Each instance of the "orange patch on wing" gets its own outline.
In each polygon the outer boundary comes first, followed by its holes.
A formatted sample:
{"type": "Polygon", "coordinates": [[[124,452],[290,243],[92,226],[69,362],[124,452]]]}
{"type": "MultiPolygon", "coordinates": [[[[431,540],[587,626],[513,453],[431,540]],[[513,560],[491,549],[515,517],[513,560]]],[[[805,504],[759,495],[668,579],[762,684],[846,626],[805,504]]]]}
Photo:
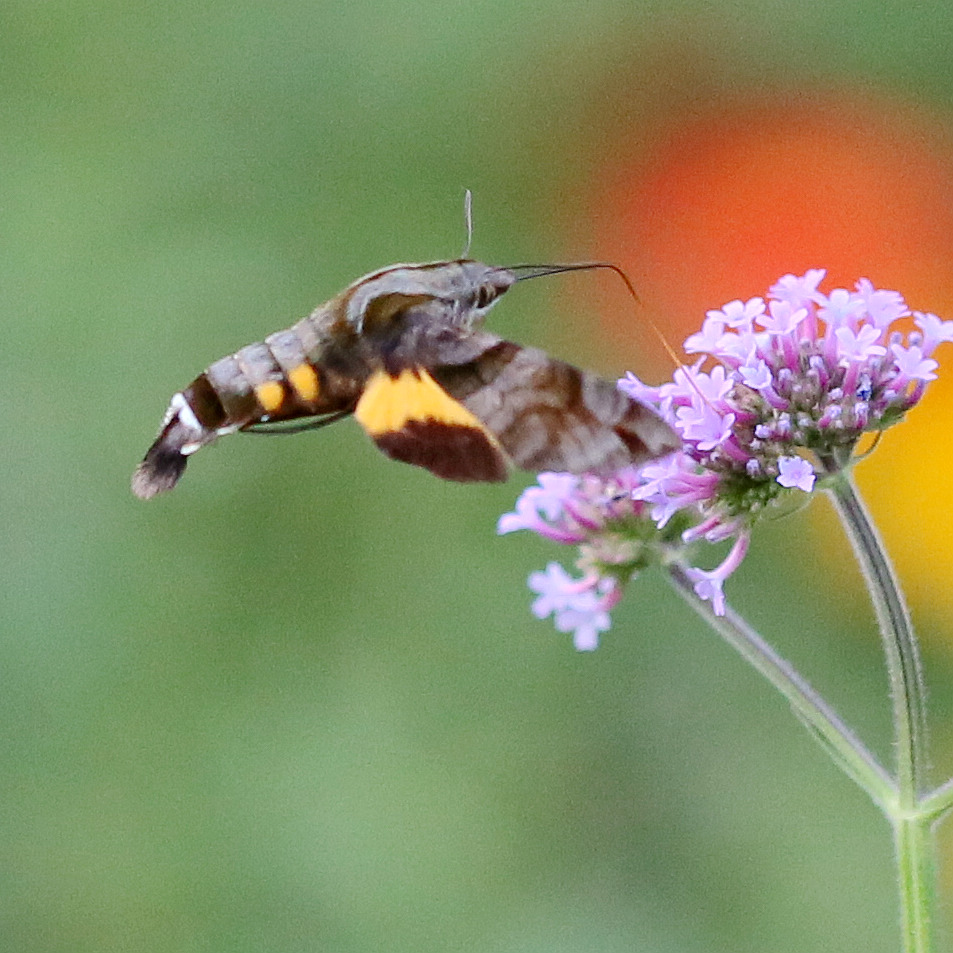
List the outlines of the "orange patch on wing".
{"type": "Polygon", "coordinates": [[[296,393],[299,399],[305,402],[312,402],[316,400],[320,391],[318,376],[313,367],[306,363],[302,363],[288,371],[286,375],[288,381],[296,393]]]}
{"type": "Polygon", "coordinates": [[[355,410],[355,417],[381,450],[391,458],[424,468],[441,478],[458,481],[500,481],[506,479],[508,459],[495,437],[466,407],[451,397],[424,369],[407,369],[395,377],[381,371],[372,375],[355,410]]]}
{"type": "Polygon", "coordinates": [[[496,439],[467,408],[447,394],[425,370],[407,369],[395,377],[383,372],[376,372],[369,380],[355,410],[355,417],[364,429],[372,436],[399,431],[412,422],[433,422],[449,426],[473,428],[486,436],[489,441],[496,446],[496,439]]]}
{"type": "Polygon", "coordinates": [[[259,403],[265,411],[270,413],[275,411],[280,408],[284,400],[285,395],[284,388],[280,382],[272,380],[262,383],[255,387],[255,395],[259,403]]]}

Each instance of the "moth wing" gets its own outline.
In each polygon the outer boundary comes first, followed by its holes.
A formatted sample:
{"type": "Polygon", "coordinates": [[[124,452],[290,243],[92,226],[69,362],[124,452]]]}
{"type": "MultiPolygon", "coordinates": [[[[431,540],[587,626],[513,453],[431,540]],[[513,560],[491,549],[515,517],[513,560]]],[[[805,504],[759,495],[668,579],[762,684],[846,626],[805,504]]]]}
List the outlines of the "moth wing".
{"type": "Polygon", "coordinates": [[[447,393],[475,416],[517,466],[530,471],[555,471],[607,473],[629,464],[640,464],[681,448],[679,436],[651,409],[621,392],[614,383],[555,359],[540,350],[522,346],[496,338],[475,359],[463,364],[433,368],[433,377],[447,393]]]}
{"type": "Polygon", "coordinates": [[[371,375],[354,411],[355,417],[381,451],[391,458],[426,468],[441,478],[464,482],[493,482],[505,480],[508,472],[508,460],[495,437],[474,414],[439,385],[427,370],[422,368],[408,368],[396,373],[381,369],[371,375]]]}

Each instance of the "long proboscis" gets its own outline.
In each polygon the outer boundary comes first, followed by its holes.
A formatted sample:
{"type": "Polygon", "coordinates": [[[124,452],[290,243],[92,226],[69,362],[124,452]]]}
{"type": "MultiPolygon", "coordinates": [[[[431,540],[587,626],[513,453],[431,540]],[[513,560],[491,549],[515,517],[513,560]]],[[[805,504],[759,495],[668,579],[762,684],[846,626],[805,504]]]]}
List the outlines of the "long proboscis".
{"type": "MultiPolygon", "coordinates": [[[[624,270],[616,263],[605,261],[550,264],[522,264],[511,266],[506,269],[517,274],[517,281],[575,271],[603,269],[612,271],[621,278],[627,289],[637,303],[641,302],[633,284],[624,270]]],[[[676,367],[684,368],[684,364],[654,321],[649,318],[649,325],[676,367]]]]}

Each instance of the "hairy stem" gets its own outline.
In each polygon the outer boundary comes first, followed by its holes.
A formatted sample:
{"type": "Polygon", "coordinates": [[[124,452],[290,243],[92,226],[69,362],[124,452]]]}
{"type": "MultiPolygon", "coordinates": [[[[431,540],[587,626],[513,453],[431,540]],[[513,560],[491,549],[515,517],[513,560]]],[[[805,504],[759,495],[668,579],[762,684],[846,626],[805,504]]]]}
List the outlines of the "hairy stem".
{"type": "Polygon", "coordinates": [[[854,483],[847,460],[831,456],[820,460],[828,475],[827,486],[860,565],[875,610],[886,660],[892,707],[897,770],[897,804],[885,812],[893,827],[899,882],[903,939],[905,953],[930,953],[933,949],[933,915],[936,905],[936,852],[933,823],[949,806],[949,792],[941,788],[939,793],[920,800],[926,771],[927,741],[925,692],[919,648],[900,584],[882,541],[854,483]]]}
{"type": "Polygon", "coordinates": [[[892,779],[860,740],[843,722],[837,714],[786,659],[782,657],[739,615],[729,605],[722,616],[715,615],[710,603],[699,598],[694,591],[694,584],[683,564],[675,563],[669,566],[669,578],[676,590],[694,610],[717,631],[719,635],[776,688],[787,700],[796,714],[823,744],[841,766],[887,814],[896,802],[897,794],[892,779]]]}
{"type": "Polygon", "coordinates": [[[879,534],[856,488],[849,470],[840,468],[837,461],[822,461],[830,476],[827,487],[858,559],[878,621],[887,666],[893,712],[900,806],[905,811],[916,810],[925,772],[926,748],[925,690],[919,650],[906,604],[895,572],[879,534]]]}

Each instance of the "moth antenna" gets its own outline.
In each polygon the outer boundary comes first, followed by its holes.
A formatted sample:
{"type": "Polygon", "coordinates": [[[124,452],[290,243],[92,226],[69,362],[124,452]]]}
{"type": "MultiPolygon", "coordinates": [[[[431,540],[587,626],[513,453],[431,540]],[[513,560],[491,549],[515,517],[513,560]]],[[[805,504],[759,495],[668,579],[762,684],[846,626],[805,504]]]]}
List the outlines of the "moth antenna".
{"type": "Polygon", "coordinates": [[[466,241],[461,255],[461,259],[466,259],[469,257],[472,240],[473,227],[472,218],[472,191],[467,187],[464,197],[464,215],[466,234],[466,241]]]}

